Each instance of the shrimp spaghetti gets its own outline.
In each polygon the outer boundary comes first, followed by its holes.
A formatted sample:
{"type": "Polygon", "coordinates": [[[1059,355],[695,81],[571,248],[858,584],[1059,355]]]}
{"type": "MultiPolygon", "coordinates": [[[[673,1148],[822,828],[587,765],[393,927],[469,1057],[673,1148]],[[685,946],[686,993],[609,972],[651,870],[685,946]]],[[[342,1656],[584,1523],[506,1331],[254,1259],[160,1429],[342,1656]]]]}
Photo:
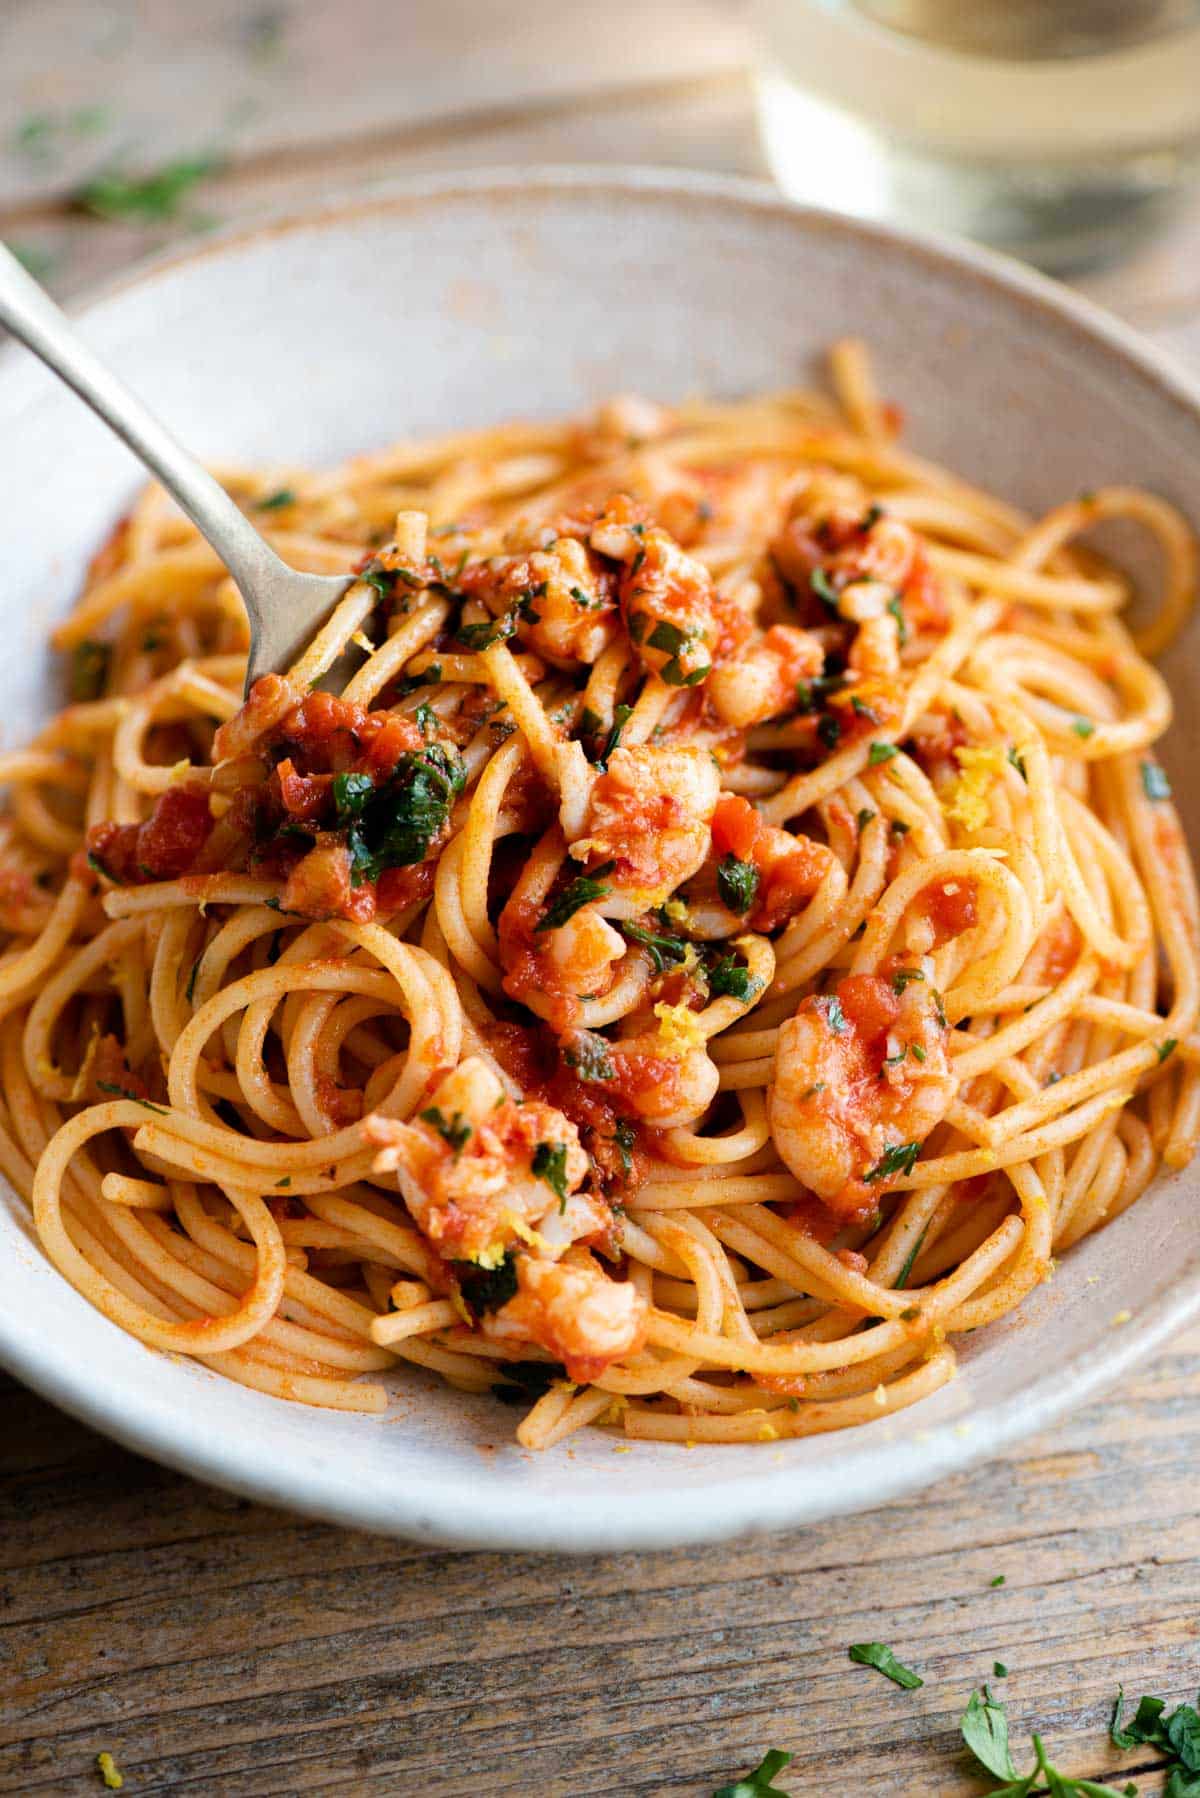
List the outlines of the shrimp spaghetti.
{"type": "Polygon", "coordinates": [[[1150,493],[1113,487],[1067,501],[1038,521],[902,450],[860,345],[833,349],[833,398],[797,392],[668,410],[626,397],[577,422],[520,425],[402,445],[328,473],[225,474],[226,485],[295,567],[358,576],[298,664],[242,693],[248,630],[239,596],[215,555],[156,489],[145,492],[99,553],[55,644],[71,656],[73,696],[31,746],[0,758],[10,806],[0,825],[0,1169],[28,1199],[45,1253],[78,1291],[127,1332],[279,1398],[372,1413],[388,1402],[380,1374],[404,1362],[526,1404],[519,1441],[545,1448],[589,1422],[638,1438],[687,1443],[773,1440],[867,1422],[913,1403],[954,1377],[955,1337],[1010,1314],[1072,1244],[1134,1203],[1161,1166],[1183,1166],[1200,1133],[1197,896],[1189,857],[1153,745],[1170,721],[1170,696],[1149,661],[1187,616],[1196,579],[1194,541],[1177,511],[1150,493]],[[1141,637],[1121,623],[1129,582],[1076,538],[1108,519],[1134,520],[1158,542],[1163,581],[1141,637]]]}

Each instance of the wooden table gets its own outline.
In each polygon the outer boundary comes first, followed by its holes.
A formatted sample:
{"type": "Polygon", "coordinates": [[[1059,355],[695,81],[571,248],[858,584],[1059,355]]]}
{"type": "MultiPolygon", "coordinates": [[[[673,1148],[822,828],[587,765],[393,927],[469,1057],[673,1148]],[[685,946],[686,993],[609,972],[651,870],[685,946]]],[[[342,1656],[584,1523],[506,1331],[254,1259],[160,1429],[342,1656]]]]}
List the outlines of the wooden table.
{"type": "MultiPolygon", "coordinates": [[[[94,1756],[111,1750],[132,1793],[536,1794],[706,1795],[778,1745],[796,1755],[783,1789],[830,1798],[981,1793],[962,1751],[957,1722],[972,1688],[988,1678],[1008,1702],[1019,1766],[1036,1728],[1065,1772],[1136,1774],[1143,1795],[1163,1788],[1145,1753],[1117,1754],[1105,1735],[1115,1685],[1194,1700],[1200,1681],[1200,1544],[1193,1449],[1200,1434],[1200,1330],[1111,1396],[993,1464],[867,1516],[727,1548],[573,1561],[431,1551],[299,1521],[201,1487],[116,1449],[12,1384],[0,1384],[0,1788],[35,1798],[100,1790],[94,1756]],[[846,1658],[848,1643],[885,1640],[926,1682],[906,1693],[846,1658]]],[[[722,0],[607,0],[606,7],[379,0],[173,6],[166,0],[10,0],[0,20],[0,229],[68,296],[215,217],[227,223],[335,189],[485,161],[654,161],[759,174],[742,7],[722,0]],[[137,178],[204,152],[223,164],[182,196],[179,217],[98,220],[70,198],[106,169],[137,178]]],[[[1200,368],[1200,200],[1155,244],[1087,288],[1200,368]]]]}

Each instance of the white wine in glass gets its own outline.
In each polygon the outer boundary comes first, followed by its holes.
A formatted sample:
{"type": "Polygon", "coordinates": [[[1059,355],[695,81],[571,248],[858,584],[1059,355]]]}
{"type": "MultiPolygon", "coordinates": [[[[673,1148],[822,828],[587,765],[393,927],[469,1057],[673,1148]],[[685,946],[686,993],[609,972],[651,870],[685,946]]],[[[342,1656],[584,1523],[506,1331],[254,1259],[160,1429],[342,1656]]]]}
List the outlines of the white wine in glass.
{"type": "Polygon", "coordinates": [[[791,196],[869,217],[972,235],[1062,273],[1113,257],[1154,224],[1200,169],[1200,0],[757,0],[759,112],[766,152],[777,181],[791,196]]]}

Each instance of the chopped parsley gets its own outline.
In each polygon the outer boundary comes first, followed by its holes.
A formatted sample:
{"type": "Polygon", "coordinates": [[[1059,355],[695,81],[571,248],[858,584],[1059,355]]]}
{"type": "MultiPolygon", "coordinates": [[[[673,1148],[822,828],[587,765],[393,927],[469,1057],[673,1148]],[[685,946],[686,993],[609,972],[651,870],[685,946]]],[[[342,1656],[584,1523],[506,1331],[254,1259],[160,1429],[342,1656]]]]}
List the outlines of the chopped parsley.
{"type": "Polygon", "coordinates": [[[842,727],[838,718],[831,713],[823,713],[818,720],[817,729],[818,738],[825,747],[831,751],[836,749],[840,741],[842,733],[842,727]]]}
{"type": "Polygon", "coordinates": [[[857,815],[857,827],[860,834],[865,830],[866,825],[873,821],[877,814],[875,811],[868,808],[861,808],[857,815]]]}
{"type": "Polygon", "coordinates": [[[998,1574],[989,1580],[989,1586],[994,1589],[1006,1585],[1006,1576],[1002,1574],[998,1574]]]}
{"type": "Polygon", "coordinates": [[[508,1250],[495,1268],[481,1268],[472,1263],[456,1263],[455,1269],[462,1298],[475,1318],[499,1309],[515,1296],[518,1286],[514,1254],[508,1250]]]}
{"type": "Polygon", "coordinates": [[[78,209],[104,219],[149,223],[175,220],[180,216],[184,202],[200,182],[217,171],[219,163],[212,155],[178,158],[145,177],[132,177],[113,170],[99,174],[76,190],[72,199],[78,209]]]}
{"type": "Polygon", "coordinates": [[[580,875],[568,884],[549,905],[535,928],[535,934],[561,927],[584,906],[605,896],[612,890],[605,883],[605,877],[615,871],[615,860],[600,865],[589,874],[580,875]]]}
{"type": "Polygon", "coordinates": [[[285,487],[276,490],[257,502],[255,509],[260,512],[270,512],[286,508],[296,503],[297,496],[294,490],[285,487]]]}
{"type": "Polygon", "coordinates": [[[793,1759],[792,1754],[779,1750],[773,1750],[766,1753],[757,1767],[744,1777],[721,1787],[714,1791],[712,1798],[789,1798],[789,1795],[773,1784],[774,1779],[793,1759]]]}
{"type": "Polygon", "coordinates": [[[637,1140],[636,1126],[628,1119],[619,1119],[612,1139],[616,1145],[621,1161],[623,1175],[627,1180],[633,1171],[632,1152],[637,1140]]]}
{"type": "Polygon", "coordinates": [[[461,1112],[455,1110],[449,1120],[438,1106],[430,1106],[419,1113],[420,1119],[430,1125],[446,1142],[457,1157],[473,1133],[471,1125],[463,1119],[461,1112]]]}
{"type": "MultiPolygon", "coordinates": [[[[1005,1705],[993,1697],[986,1684],[980,1693],[973,1693],[959,1724],[964,1742],[981,1767],[1004,1783],[992,1790],[992,1798],[1029,1798],[1030,1793],[1047,1791],[1055,1798],[1136,1798],[1137,1787],[1128,1782],[1120,1792],[1109,1784],[1061,1773],[1051,1762],[1040,1736],[1033,1734],[1034,1765],[1027,1775],[1019,1775],[1012,1758],[1005,1705]]],[[[1165,1791],[1172,1798],[1182,1798],[1200,1791],[1200,1784],[1191,1779],[1191,1766],[1181,1755],[1178,1777],[1174,1771],[1165,1791]]],[[[1130,1745],[1156,1737],[1134,1736],[1130,1745]]],[[[1174,1753],[1172,1743],[1155,1743],[1174,1753]]],[[[1113,1739],[1119,1747],[1124,1745],[1114,1733],[1113,1739]]]]}
{"type": "Polygon", "coordinates": [[[1072,722],[1071,728],[1076,735],[1083,739],[1087,739],[1094,734],[1096,726],[1092,721],[1082,716],[1076,716],[1072,722]]]}
{"type": "Polygon", "coordinates": [[[868,765],[874,767],[890,760],[900,753],[897,745],[876,740],[871,743],[868,759],[868,765]]]}
{"type": "Polygon", "coordinates": [[[813,593],[826,607],[830,612],[837,614],[840,595],[823,568],[818,566],[810,575],[810,586],[813,593]]]}
{"type": "Polygon", "coordinates": [[[531,1173],[549,1185],[560,1201],[560,1212],[565,1210],[568,1193],[567,1160],[567,1144],[541,1141],[537,1144],[531,1163],[531,1173]]]}
{"type": "Polygon", "coordinates": [[[594,1032],[582,1030],[575,1034],[564,1052],[565,1063],[575,1071],[582,1082],[595,1083],[613,1079],[615,1075],[606,1038],[594,1032]]]}
{"type": "Polygon", "coordinates": [[[926,1225],[920,1232],[906,1257],[895,1282],[895,1290],[904,1290],[911,1275],[913,1267],[919,1254],[924,1241],[928,1226],[926,1225]]]}
{"type": "Polygon", "coordinates": [[[901,994],[911,982],[923,982],[925,978],[923,971],[916,969],[901,968],[896,970],[892,976],[893,991],[897,994],[901,994]]]}
{"type": "Polygon", "coordinates": [[[717,887],[720,898],[729,910],[740,916],[748,912],[753,906],[758,890],[760,878],[759,872],[753,863],[741,860],[731,853],[724,856],[717,869],[717,887]]]}
{"type": "Polygon", "coordinates": [[[94,701],[101,697],[107,681],[112,651],[109,645],[90,639],[85,639],[76,646],[72,656],[70,678],[70,699],[79,704],[94,701]]]}
{"type": "Polygon", "coordinates": [[[364,773],[339,773],[333,777],[332,790],[339,824],[343,824],[360,815],[376,790],[372,777],[364,773]]]}
{"type": "Polygon", "coordinates": [[[831,1031],[835,1034],[842,1034],[847,1029],[847,1021],[839,999],[834,995],[817,1001],[817,1009],[822,1012],[831,1031]]]}
{"type": "Polygon", "coordinates": [[[827,696],[839,690],[845,685],[846,677],[840,673],[815,678],[812,682],[801,680],[796,682],[796,709],[799,714],[804,715],[810,714],[819,708],[819,703],[827,696]]]}
{"type": "Polygon", "coordinates": [[[686,960],[689,944],[685,939],[665,932],[657,932],[631,922],[617,921],[617,928],[627,939],[645,949],[650,956],[656,974],[663,974],[669,966],[679,964],[686,960]]]}
{"type": "Polygon", "coordinates": [[[989,1688],[985,1685],[980,1692],[973,1692],[960,1722],[961,1732],[966,1746],[987,1771],[1003,1779],[1014,1780],[1018,1778],[1009,1747],[1007,1715],[1003,1704],[992,1699],[989,1688]]]}
{"type": "Polygon", "coordinates": [[[755,997],[762,988],[763,983],[758,977],[751,975],[748,968],[731,955],[723,955],[706,971],[710,992],[715,996],[731,996],[742,1002],[747,1002],[755,997]]]}
{"type": "Polygon", "coordinates": [[[471,651],[479,651],[510,639],[516,631],[516,611],[497,619],[493,618],[476,623],[458,625],[455,630],[455,639],[471,651]]]}
{"type": "Polygon", "coordinates": [[[506,1403],[525,1406],[548,1392],[555,1381],[565,1377],[565,1370],[560,1364],[549,1362],[528,1361],[502,1363],[502,1381],[490,1387],[492,1394],[506,1403]]]}
{"type": "Polygon", "coordinates": [[[883,1155],[873,1168],[863,1176],[865,1184],[898,1175],[907,1176],[911,1174],[919,1156],[921,1145],[918,1140],[902,1144],[886,1145],[883,1155]]]}
{"type": "Polygon", "coordinates": [[[168,1109],[153,1103],[129,1089],[121,1085],[97,1079],[96,1084],[100,1091],[128,1100],[158,1115],[169,1115],[168,1109]]]}
{"type": "Polygon", "coordinates": [[[897,593],[887,602],[886,611],[895,618],[898,628],[898,641],[900,649],[905,647],[909,639],[909,632],[901,598],[897,593]]]}
{"type": "Polygon", "coordinates": [[[1146,761],[1141,763],[1141,780],[1146,797],[1152,801],[1160,801],[1168,799],[1172,796],[1172,789],[1165,771],[1155,762],[1146,761]]]}
{"type": "Polygon", "coordinates": [[[997,1660],[993,1662],[993,1676],[999,1678],[1007,1677],[1009,1669],[1005,1663],[997,1660]]]}
{"type": "Polygon", "coordinates": [[[466,766],[455,750],[436,743],[401,755],[387,784],[376,788],[366,774],[335,775],[333,787],[339,822],[346,827],[353,885],[376,880],[385,869],[421,863],[448,823],[451,805],[466,783],[466,766]]]}
{"type": "Polygon", "coordinates": [[[921,1677],[898,1661],[892,1650],[885,1645],[875,1642],[850,1645],[848,1650],[849,1658],[855,1662],[873,1667],[899,1686],[909,1690],[920,1688],[925,1683],[921,1677]]]}
{"type": "Polygon", "coordinates": [[[624,727],[632,713],[632,707],[627,704],[619,704],[614,708],[613,721],[602,746],[595,765],[602,770],[607,769],[609,759],[619,745],[624,727]]]}
{"type": "Polygon", "coordinates": [[[1025,760],[1014,744],[1008,746],[1007,753],[1007,760],[1020,774],[1023,780],[1028,781],[1028,775],[1025,760]]]}

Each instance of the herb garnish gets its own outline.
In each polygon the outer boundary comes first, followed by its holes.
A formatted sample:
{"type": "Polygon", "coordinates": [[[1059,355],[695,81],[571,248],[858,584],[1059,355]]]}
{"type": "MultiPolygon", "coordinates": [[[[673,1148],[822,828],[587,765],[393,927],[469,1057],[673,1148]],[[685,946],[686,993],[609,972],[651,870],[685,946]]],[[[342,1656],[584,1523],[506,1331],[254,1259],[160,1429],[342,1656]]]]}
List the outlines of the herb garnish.
{"type": "Polygon", "coordinates": [[[366,774],[335,775],[332,789],[339,822],[346,828],[353,886],[375,880],[388,868],[413,865],[422,862],[448,822],[451,805],[466,783],[466,768],[456,751],[442,744],[431,744],[420,750],[402,753],[387,784],[377,788],[366,774]]]}
{"type": "Polygon", "coordinates": [[[1141,763],[1141,777],[1143,789],[1147,798],[1153,801],[1169,799],[1172,795],[1172,789],[1165,771],[1155,762],[1146,761],[1141,763]]]}
{"type": "Polygon", "coordinates": [[[455,640],[460,642],[470,650],[477,651],[490,647],[497,643],[506,641],[514,635],[516,627],[516,615],[515,610],[498,619],[494,618],[471,624],[459,624],[455,630],[455,640]]]}
{"type": "Polygon", "coordinates": [[[564,1211],[568,1195],[567,1172],[567,1144],[542,1142],[537,1143],[531,1163],[531,1171],[534,1176],[546,1182],[558,1197],[560,1212],[564,1211]]]}
{"type": "Polygon", "coordinates": [[[758,977],[751,975],[748,968],[731,955],[722,955],[706,970],[710,992],[715,996],[731,996],[742,1002],[747,1002],[755,997],[762,988],[763,983],[758,977]]]}
{"type": "Polygon", "coordinates": [[[452,1149],[456,1158],[473,1133],[471,1125],[463,1119],[461,1112],[455,1110],[449,1120],[438,1106],[430,1106],[420,1112],[418,1117],[437,1131],[452,1149]]]}
{"type": "Polygon", "coordinates": [[[664,973],[668,966],[680,964],[686,959],[689,945],[685,939],[663,932],[655,932],[643,926],[619,920],[616,925],[623,936],[646,950],[650,955],[656,975],[664,973]]]}
{"type": "Polygon", "coordinates": [[[126,1099],[158,1115],[169,1115],[168,1108],[157,1105],[122,1085],[97,1079],[96,1084],[99,1090],[112,1095],[126,1099]]]}
{"type": "Polygon", "coordinates": [[[276,490],[256,503],[256,511],[261,512],[270,512],[283,509],[296,503],[297,496],[294,490],[285,487],[276,490]]]}
{"type": "Polygon", "coordinates": [[[627,704],[619,704],[614,708],[612,724],[606,736],[595,765],[603,771],[607,769],[609,759],[619,745],[624,727],[632,713],[632,707],[627,704]]]}
{"type": "Polygon", "coordinates": [[[1091,720],[1081,716],[1077,716],[1073,719],[1071,728],[1076,735],[1083,739],[1087,739],[1094,734],[1096,726],[1091,720]]]}
{"type": "Polygon", "coordinates": [[[835,995],[817,1001],[817,1009],[822,1012],[831,1031],[835,1034],[842,1034],[847,1029],[847,1021],[839,999],[835,995]]]}
{"type": "Polygon", "coordinates": [[[564,1051],[564,1059],[567,1066],[575,1070],[580,1080],[587,1083],[594,1083],[613,1079],[615,1075],[606,1039],[593,1031],[581,1030],[575,1034],[564,1051]]]}
{"type": "Polygon", "coordinates": [[[899,1174],[905,1176],[911,1175],[919,1156],[921,1145],[918,1140],[902,1144],[886,1145],[883,1155],[873,1168],[863,1176],[864,1183],[870,1183],[899,1174]]]}
{"type": "Polygon", "coordinates": [[[90,639],[84,639],[73,650],[70,678],[70,697],[73,702],[82,703],[94,701],[101,697],[107,681],[112,651],[109,645],[90,639]]]}
{"type": "Polygon", "coordinates": [[[455,1263],[455,1269],[461,1294],[468,1308],[476,1318],[486,1313],[499,1309],[515,1296],[518,1286],[514,1254],[508,1250],[496,1267],[490,1269],[479,1267],[472,1263],[455,1263]]]}
{"type": "Polygon", "coordinates": [[[212,155],[177,159],[146,177],[131,177],[114,170],[100,174],[77,189],[73,197],[76,208],[104,219],[127,220],[145,223],[170,221],[178,218],[184,201],[198,183],[218,170],[219,162],[212,155]]]}
{"type": "Polygon", "coordinates": [[[893,991],[897,994],[901,994],[909,984],[915,981],[922,982],[925,978],[923,971],[916,969],[901,968],[894,971],[892,978],[893,991]]]}
{"type": "Polygon", "coordinates": [[[871,743],[868,759],[868,765],[874,767],[890,760],[900,753],[897,745],[876,740],[871,743]]]}
{"type": "Polygon", "coordinates": [[[717,870],[717,885],[719,896],[728,909],[740,916],[748,912],[754,904],[760,881],[759,871],[753,863],[741,860],[731,853],[722,858],[717,870]]]}
{"type": "MultiPolygon", "coordinates": [[[[974,1693],[960,1722],[964,1742],[982,1767],[1005,1783],[992,1789],[991,1798],[1027,1798],[1035,1790],[1047,1789],[1053,1798],[1130,1798],[1137,1788],[1127,1784],[1121,1792],[1106,1783],[1064,1775],[1050,1761],[1041,1738],[1036,1733],[1031,1737],[1036,1761],[1027,1776],[1018,1775],[1009,1746],[1007,1715],[1003,1703],[994,1698],[985,1684],[981,1694],[974,1693]]],[[[1184,1798],[1187,1793],[1200,1791],[1200,1784],[1169,1784],[1166,1790],[1175,1798],[1184,1798]]]]}
{"type": "Polygon", "coordinates": [[[758,1766],[746,1776],[715,1790],[711,1798],[789,1798],[789,1795],[773,1784],[774,1777],[793,1760],[793,1756],[789,1753],[779,1750],[768,1751],[758,1766]]]}
{"type": "Polygon", "coordinates": [[[612,873],[616,865],[614,860],[600,865],[589,874],[580,875],[568,884],[549,905],[535,928],[535,934],[561,927],[582,907],[607,895],[611,890],[603,878],[612,873]]]}
{"type": "Polygon", "coordinates": [[[898,594],[894,594],[888,602],[885,610],[895,618],[898,628],[898,643],[900,648],[904,648],[907,644],[909,637],[909,631],[901,599],[898,594]]]}
{"type": "Polygon", "coordinates": [[[823,568],[819,566],[810,574],[810,586],[814,595],[819,598],[829,611],[836,614],[838,610],[840,596],[823,568]]]}
{"type": "Polygon", "coordinates": [[[899,1662],[890,1648],[877,1642],[852,1644],[847,1651],[852,1661],[873,1667],[895,1683],[906,1689],[917,1689],[925,1684],[921,1677],[899,1662]]]}

